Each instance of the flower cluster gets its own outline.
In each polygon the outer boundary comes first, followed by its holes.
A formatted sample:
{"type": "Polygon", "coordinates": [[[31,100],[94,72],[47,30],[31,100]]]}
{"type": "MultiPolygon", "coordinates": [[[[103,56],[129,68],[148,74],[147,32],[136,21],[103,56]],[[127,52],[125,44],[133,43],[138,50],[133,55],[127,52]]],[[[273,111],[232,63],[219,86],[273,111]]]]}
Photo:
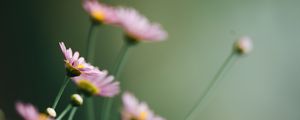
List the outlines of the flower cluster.
{"type": "Polygon", "coordinates": [[[76,51],[73,55],[71,48],[67,49],[66,48],[64,42],[59,42],[60,46],[63,53],[65,57],[65,64],[67,72],[67,75],[71,77],[71,78],[76,84],[79,89],[87,95],[95,95],[108,97],[112,97],[118,94],[119,92],[119,82],[113,81],[114,77],[110,75],[107,74],[109,73],[105,70],[102,71],[88,63],[87,63],[83,57],[79,57],[79,52],[76,51]]]}
{"type": "MultiPolygon", "coordinates": [[[[88,63],[87,63],[83,57],[80,57],[80,55],[77,51],[73,53],[72,49],[70,48],[67,49],[64,43],[60,42],[59,44],[65,59],[64,61],[66,70],[66,75],[71,78],[74,83],[76,84],[79,91],[81,93],[88,97],[91,96],[95,96],[112,97],[116,95],[120,92],[119,82],[114,80],[114,78],[112,75],[108,75],[108,72],[105,70],[99,70],[98,67],[95,67],[88,63]]],[[[30,104],[26,104],[18,102],[16,105],[16,109],[25,120],[52,120],[55,116],[56,118],[56,113],[54,109],[52,108],[48,108],[47,110],[47,114],[41,113],[39,113],[37,109],[30,104]]],[[[71,98],[72,103],[74,106],[78,106],[82,105],[83,101],[80,95],[76,94],[74,94],[71,98]]]]}
{"type": "MultiPolygon", "coordinates": [[[[84,104],[84,99],[87,97],[92,97],[99,96],[107,98],[112,98],[118,95],[121,91],[120,86],[120,82],[114,79],[120,79],[118,78],[120,67],[128,49],[131,45],[127,43],[137,43],[141,41],[163,41],[168,37],[168,33],[162,28],[160,24],[154,22],[150,22],[146,17],[142,15],[136,10],[132,8],[122,7],[115,7],[101,3],[96,0],[83,0],[83,8],[89,15],[92,20],[92,25],[96,25],[94,23],[108,24],[119,27],[124,30],[126,43],[124,49],[121,51],[116,63],[116,69],[112,72],[115,76],[109,74],[108,70],[101,70],[97,67],[87,62],[84,57],[81,57],[78,51],[73,52],[71,48],[67,48],[63,42],[59,42],[59,45],[64,57],[64,64],[66,72],[66,82],[62,86],[54,102],[53,106],[46,109],[46,113],[40,113],[33,105],[19,102],[16,103],[16,108],[20,115],[26,120],[61,120],[67,113],[71,111],[68,120],[72,120],[77,108],[84,104]],[[61,114],[57,117],[55,108],[70,80],[76,85],[78,91],[71,96],[69,104],[61,114]]],[[[123,107],[121,112],[122,120],[165,120],[165,119],[155,114],[148,106],[146,102],[141,102],[132,94],[128,92],[124,92],[122,97],[123,103],[123,107]]],[[[234,45],[234,52],[240,54],[247,54],[251,52],[252,48],[252,40],[248,37],[241,37],[234,45]]],[[[112,104],[112,99],[106,99],[109,101],[104,104],[104,120],[110,120],[109,117],[112,104]]],[[[213,81],[219,79],[217,76],[223,72],[223,68],[230,62],[226,60],[225,64],[220,70],[213,81]]],[[[88,43],[88,48],[92,48],[93,42],[88,43]]],[[[88,35],[88,41],[92,40],[91,34],[88,35]]],[[[212,87],[208,87],[208,91],[212,87]]],[[[95,110],[93,107],[91,110],[95,110]]],[[[88,105],[94,107],[93,105],[88,105]]]]}
{"type": "Polygon", "coordinates": [[[139,12],[132,8],[120,7],[114,7],[106,5],[95,0],[84,0],[83,6],[87,13],[94,19],[101,23],[111,24],[122,28],[130,39],[130,40],[141,41],[161,41],[166,39],[168,35],[158,23],[152,23],[144,16],[139,13],[139,12]]]}

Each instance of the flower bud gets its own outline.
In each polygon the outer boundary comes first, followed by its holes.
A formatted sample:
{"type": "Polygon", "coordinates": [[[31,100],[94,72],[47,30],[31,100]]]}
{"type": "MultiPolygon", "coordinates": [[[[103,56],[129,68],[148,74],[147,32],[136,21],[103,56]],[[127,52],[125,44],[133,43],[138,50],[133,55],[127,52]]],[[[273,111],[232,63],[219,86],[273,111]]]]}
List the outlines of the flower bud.
{"type": "Polygon", "coordinates": [[[73,106],[81,106],[83,103],[83,98],[78,94],[73,94],[71,97],[71,102],[73,106]]]}
{"type": "Polygon", "coordinates": [[[52,108],[48,107],[46,110],[47,114],[51,117],[55,118],[56,116],[56,111],[52,108]]]}
{"type": "Polygon", "coordinates": [[[243,55],[248,54],[252,51],[252,42],[251,38],[247,37],[242,37],[237,41],[236,42],[234,46],[235,51],[238,52],[238,53],[243,55]]]}

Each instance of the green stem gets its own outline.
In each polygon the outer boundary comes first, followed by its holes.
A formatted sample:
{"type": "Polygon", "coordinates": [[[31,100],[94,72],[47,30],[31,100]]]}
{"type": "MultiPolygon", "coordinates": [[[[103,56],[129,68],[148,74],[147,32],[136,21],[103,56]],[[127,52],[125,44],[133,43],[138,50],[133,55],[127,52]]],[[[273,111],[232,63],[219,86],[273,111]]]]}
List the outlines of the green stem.
{"type": "Polygon", "coordinates": [[[92,97],[88,98],[90,99],[85,99],[87,100],[87,104],[86,108],[87,106],[87,110],[86,113],[87,111],[88,120],[95,120],[95,116],[94,105],[94,101],[92,97]]]}
{"type": "MultiPolygon", "coordinates": [[[[122,68],[123,68],[123,64],[124,64],[128,55],[129,49],[131,46],[131,44],[129,43],[125,43],[121,49],[120,51],[117,59],[113,69],[112,72],[112,74],[114,74],[116,78],[117,79],[118,79],[122,68]]],[[[102,119],[100,120],[109,120],[110,115],[113,102],[113,98],[108,98],[110,99],[107,99],[103,106],[104,110],[102,117],[102,119]]]]}
{"type": "Polygon", "coordinates": [[[129,48],[131,47],[131,44],[125,43],[122,47],[120,51],[119,55],[115,64],[112,71],[112,75],[113,73],[118,80],[120,73],[121,69],[122,69],[127,57],[129,52],[129,48]]]}
{"type": "Polygon", "coordinates": [[[93,22],[92,22],[90,27],[89,30],[87,40],[87,48],[86,46],[87,51],[86,49],[87,55],[87,60],[92,63],[93,63],[95,52],[95,48],[96,40],[94,35],[97,24],[93,22]]]}
{"type": "MultiPolygon", "coordinates": [[[[91,63],[93,63],[94,59],[95,52],[95,48],[96,40],[94,36],[96,25],[97,27],[97,23],[93,22],[92,22],[90,27],[89,30],[87,40],[87,60],[91,63]]],[[[87,120],[95,120],[94,103],[93,99],[91,98],[86,102],[87,104],[86,109],[87,120]]]]}
{"type": "Polygon", "coordinates": [[[71,110],[72,106],[72,105],[69,104],[57,118],[56,120],[60,120],[71,110]]]}
{"type": "Polygon", "coordinates": [[[57,95],[54,102],[52,106],[53,109],[55,109],[64,91],[66,87],[70,81],[70,80],[66,75],[65,77],[65,81],[63,85],[61,87],[58,94],[57,95]]]}
{"type": "Polygon", "coordinates": [[[77,107],[73,107],[68,119],[69,120],[73,120],[73,118],[78,108],[77,107]]]}
{"type": "Polygon", "coordinates": [[[204,92],[202,96],[198,99],[196,103],[187,115],[186,115],[184,120],[188,120],[195,111],[199,108],[201,108],[202,104],[201,104],[206,97],[208,96],[209,92],[210,92],[217,81],[220,80],[226,71],[226,68],[228,68],[233,65],[229,63],[231,63],[232,62],[235,55],[235,54],[233,51],[227,58],[218,71],[215,75],[205,91],[204,92]]]}

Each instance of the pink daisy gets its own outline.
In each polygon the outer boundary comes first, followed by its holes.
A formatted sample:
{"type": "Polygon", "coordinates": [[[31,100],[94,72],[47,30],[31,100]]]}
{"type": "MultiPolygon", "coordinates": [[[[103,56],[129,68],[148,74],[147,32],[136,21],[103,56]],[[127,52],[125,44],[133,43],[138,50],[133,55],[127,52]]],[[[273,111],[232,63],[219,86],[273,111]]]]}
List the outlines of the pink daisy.
{"type": "Polygon", "coordinates": [[[64,55],[65,59],[65,66],[67,71],[67,75],[70,77],[73,77],[81,75],[83,73],[88,74],[93,71],[96,70],[97,70],[97,68],[93,66],[88,63],[86,63],[85,59],[83,57],[79,57],[79,52],[74,52],[74,55],[71,48],[67,49],[66,48],[65,44],[62,42],[59,43],[59,44],[62,51],[64,55]]]}
{"type": "Polygon", "coordinates": [[[117,21],[117,19],[115,15],[115,11],[113,7],[106,5],[102,3],[100,3],[96,0],[83,0],[83,7],[88,14],[89,14],[92,19],[101,23],[110,24],[116,23],[117,21]]]}
{"type": "Polygon", "coordinates": [[[73,77],[72,79],[76,84],[79,89],[88,95],[92,95],[108,97],[112,97],[116,95],[120,92],[119,83],[120,82],[114,81],[114,77],[110,75],[109,76],[107,71],[94,70],[91,74],[87,75],[81,75],[77,77],[73,77]],[[94,75],[91,75],[92,74],[94,75]]]}
{"type": "Polygon", "coordinates": [[[122,100],[123,98],[123,104],[124,106],[122,110],[122,120],[165,120],[164,118],[157,116],[149,109],[148,105],[144,102],[139,102],[131,93],[125,92],[123,95],[122,100]]]}
{"type": "Polygon", "coordinates": [[[162,28],[159,23],[153,23],[149,22],[149,20],[134,9],[132,8],[120,8],[116,9],[116,14],[118,18],[119,25],[125,30],[128,36],[135,40],[154,41],[161,41],[167,38],[167,32],[164,30],[162,28]]]}
{"type": "Polygon", "coordinates": [[[23,120],[55,120],[51,118],[47,115],[43,113],[39,113],[37,109],[32,105],[31,104],[27,104],[19,102],[17,102],[16,105],[16,109],[20,115],[25,119],[23,120]]]}

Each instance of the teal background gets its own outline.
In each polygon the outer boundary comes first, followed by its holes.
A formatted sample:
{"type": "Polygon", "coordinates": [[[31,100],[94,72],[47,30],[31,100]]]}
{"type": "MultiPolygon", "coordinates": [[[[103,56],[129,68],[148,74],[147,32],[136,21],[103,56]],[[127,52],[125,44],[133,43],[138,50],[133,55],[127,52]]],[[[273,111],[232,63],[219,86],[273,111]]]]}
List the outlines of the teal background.
{"type": "MultiPolygon", "coordinates": [[[[169,120],[182,120],[204,91],[214,75],[231,51],[233,42],[241,36],[248,35],[254,40],[254,50],[250,55],[241,57],[237,61],[218,84],[205,102],[205,107],[197,110],[197,114],[193,115],[193,120],[300,120],[300,113],[299,75],[300,68],[299,42],[300,14],[300,1],[294,0],[175,0],[107,0],[103,2],[115,5],[124,5],[133,7],[137,9],[151,20],[160,22],[169,33],[169,37],[167,41],[159,43],[144,43],[132,49],[121,76],[122,82],[122,88],[134,93],[139,99],[147,102],[155,112],[169,120]]],[[[19,100],[33,103],[42,110],[52,104],[64,77],[63,57],[58,46],[58,41],[63,41],[67,46],[79,51],[85,56],[87,31],[90,24],[87,14],[83,11],[79,0],[53,0],[47,1],[32,0],[28,1],[4,1],[1,13],[1,61],[2,65],[0,84],[0,105],[9,120],[19,119],[14,109],[14,102],[19,100]]],[[[95,64],[101,68],[110,70],[122,44],[123,33],[119,28],[108,26],[100,26],[97,32],[97,44],[95,64]]],[[[64,108],[69,99],[69,95],[75,90],[74,85],[70,85],[59,108],[64,108]]],[[[75,118],[79,120],[85,120],[82,116],[82,110],[75,118]]],[[[101,108],[101,103],[97,103],[97,107],[101,108]]]]}

